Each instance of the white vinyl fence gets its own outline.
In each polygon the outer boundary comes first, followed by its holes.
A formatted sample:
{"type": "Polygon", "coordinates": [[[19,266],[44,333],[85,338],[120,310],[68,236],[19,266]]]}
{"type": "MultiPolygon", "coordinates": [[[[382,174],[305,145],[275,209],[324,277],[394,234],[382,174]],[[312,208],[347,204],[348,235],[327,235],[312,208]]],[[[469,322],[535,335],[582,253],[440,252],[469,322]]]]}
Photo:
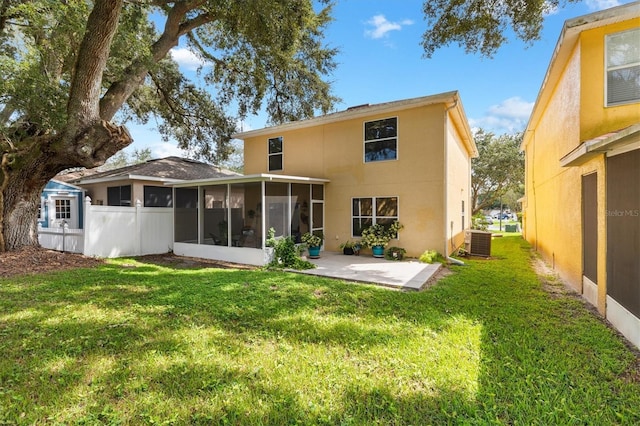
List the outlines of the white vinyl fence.
{"type": "Polygon", "coordinates": [[[84,229],[48,228],[39,228],[39,241],[42,247],[56,250],[80,253],[89,256],[111,258],[116,257],[166,253],[173,250],[173,208],[142,207],[140,201],[136,200],[136,207],[97,206],[91,204],[91,199],[86,196],[84,214],[84,229]]]}
{"type": "Polygon", "coordinates": [[[39,225],[38,228],[38,236],[40,245],[45,248],[64,252],[83,253],[84,245],[84,229],[54,228],[44,228],[39,225]]]}

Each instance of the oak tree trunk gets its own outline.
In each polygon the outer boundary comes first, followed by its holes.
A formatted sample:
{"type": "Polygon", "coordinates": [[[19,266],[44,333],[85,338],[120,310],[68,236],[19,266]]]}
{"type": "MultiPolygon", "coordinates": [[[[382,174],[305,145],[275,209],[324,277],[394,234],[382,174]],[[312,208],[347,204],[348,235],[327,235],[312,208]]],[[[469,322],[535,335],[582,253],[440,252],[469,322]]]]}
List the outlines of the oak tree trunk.
{"type": "MultiPolygon", "coordinates": [[[[131,143],[132,139],[126,129],[109,122],[115,113],[102,115],[99,107],[103,73],[109,56],[111,43],[116,32],[124,0],[96,0],[88,19],[84,37],[79,48],[68,97],[66,126],[59,130],[37,128],[34,124],[30,132],[14,141],[0,138],[0,251],[15,250],[21,247],[38,245],[37,230],[37,214],[40,197],[46,183],[62,170],[72,167],[94,167],[102,164],[110,157],[131,143]]],[[[121,100],[120,107],[126,98],[121,100]]]]}
{"type": "Polygon", "coordinates": [[[72,141],[63,142],[60,137],[35,137],[30,140],[21,141],[22,149],[4,150],[0,164],[0,251],[15,250],[21,247],[38,245],[37,226],[37,214],[42,192],[48,181],[61,171],[71,167],[83,166],[90,168],[103,164],[108,158],[127,146],[133,141],[126,128],[102,121],[81,129],[72,141]]]}

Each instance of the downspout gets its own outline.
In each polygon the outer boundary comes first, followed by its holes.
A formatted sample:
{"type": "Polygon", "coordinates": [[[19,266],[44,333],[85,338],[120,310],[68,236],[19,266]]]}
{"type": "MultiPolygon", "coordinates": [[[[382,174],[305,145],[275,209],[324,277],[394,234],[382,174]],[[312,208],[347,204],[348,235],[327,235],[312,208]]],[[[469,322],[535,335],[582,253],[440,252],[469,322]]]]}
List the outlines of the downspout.
{"type": "MultiPolygon", "coordinates": [[[[448,233],[447,229],[448,215],[448,200],[447,196],[448,172],[448,115],[449,111],[458,106],[458,100],[456,96],[452,105],[444,109],[444,133],[443,137],[444,143],[444,169],[443,190],[444,212],[444,249],[443,256],[450,262],[459,265],[464,265],[464,263],[459,260],[449,257],[448,252],[448,233]]],[[[452,239],[453,229],[451,229],[451,237],[452,239]]]]}
{"type": "MultiPolygon", "coordinates": [[[[535,129],[528,131],[532,133],[532,138],[530,144],[532,148],[531,159],[531,164],[528,166],[531,171],[531,180],[532,198],[534,202],[533,213],[534,217],[533,224],[533,232],[535,240],[534,249],[537,253],[538,249],[538,225],[537,205],[538,201],[536,197],[536,178],[535,174],[536,166],[535,168],[536,155],[536,137],[535,128],[535,129]]],[[[527,199],[527,210],[529,207],[529,202],[527,199]]],[[[526,173],[525,175],[525,190],[526,188],[526,173]]]]}

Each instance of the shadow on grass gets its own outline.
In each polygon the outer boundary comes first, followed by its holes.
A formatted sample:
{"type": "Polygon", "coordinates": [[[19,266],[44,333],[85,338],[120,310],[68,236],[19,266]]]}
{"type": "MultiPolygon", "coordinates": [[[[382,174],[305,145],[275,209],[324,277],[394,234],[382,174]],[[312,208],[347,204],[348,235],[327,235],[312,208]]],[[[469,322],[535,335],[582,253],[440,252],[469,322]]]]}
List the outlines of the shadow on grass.
{"type": "Polygon", "coordinates": [[[619,379],[634,359],[610,331],[572,300],[548,298],[530,267],[528,246],[520,239],[508,237],[494,244],[495,260],[473,260],[427,292],[403,293],[314,277],[274,272],[219,269],[182,269],[136,262],[41,276],[0,280],[0,422],[43,423],[49,418],[62,423],[145,423],[171,421],[193,424],[341,424],[533,423],[629,423],[638,419],[640,384],[619,379]]]}

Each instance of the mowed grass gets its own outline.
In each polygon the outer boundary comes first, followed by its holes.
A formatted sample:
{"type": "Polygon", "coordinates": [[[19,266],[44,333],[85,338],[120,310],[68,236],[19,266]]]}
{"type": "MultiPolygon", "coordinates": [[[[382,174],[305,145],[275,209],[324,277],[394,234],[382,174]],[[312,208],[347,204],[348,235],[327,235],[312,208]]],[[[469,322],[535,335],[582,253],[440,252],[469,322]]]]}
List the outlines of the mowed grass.
{"type": "Polygon", "coordinates": [[[101,268],[0,280],[0,424],[228,424],[249,425],[322,424],[367,425],[488,424],[640,424],[640,391],[637,356],[576,298],[546,293],[531,267],[531,250],[520,237],[507,237],[493,241],[493,260],[472,260],[425,292],[406,292],[282,272],[212,269],[177,269],[121,259],[101,268]]]}

